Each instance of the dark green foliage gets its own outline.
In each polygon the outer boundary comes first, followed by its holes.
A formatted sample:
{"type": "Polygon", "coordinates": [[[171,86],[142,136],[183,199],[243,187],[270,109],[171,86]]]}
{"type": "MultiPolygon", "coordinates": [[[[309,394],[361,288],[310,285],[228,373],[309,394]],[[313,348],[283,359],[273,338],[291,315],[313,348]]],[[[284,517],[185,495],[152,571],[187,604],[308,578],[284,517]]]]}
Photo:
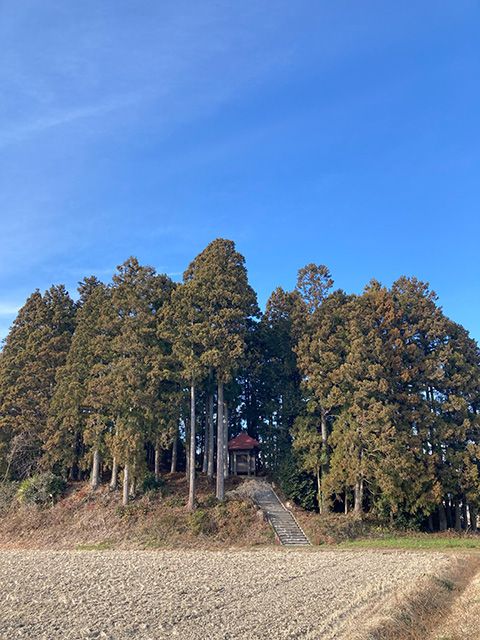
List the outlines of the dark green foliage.
{"type": "Polygon", "coordinates": [[[173,294],[170,309],[170,326],[172,335],[173,351],[181,365],[182,376],[185,384],[190,386],[191,401],[190,422],[191,441],[189,454],[190,466],[190,483],[189,508],[193,510],[195,499],[195,445],[196,413],[195,392],[198,384],[205,381],[215,374],[218,389],[217,420],[217,498],[224,500],[223,476],[224,406],[224,385],[230,381],[245,359],[247,331],[252,317],[258,315],[256,295],[249,284],[243,256],[235,250],[235,244],[230,240],[216,239],[207,246],[190,264],[184,274],[184,282],[173,294]]]}
{"type": "Polygon", "coordinates": [[[114,433],[109,446],[121,463],[134,465],[137,476],[142,477],[144,464],[143,455],[144,443],[147,438],[155,439],[163,437],[159,425],[168,432],[170,416],[165,411],[165,396],[159,395],[164,381],[175,382],[175,371],[165,372],[164,366],[168,366],[168,348],[158,334],[158,320],[164,304],[168,302],[174,286],[168,276],[158,275],[153,268],[141,266],[134,257],[119,266],[113,278],[112,307],[115,330],[111,343],[111,361],[104,376],[99,377],[95,389],[97,396],[108,395],[108,414],[115,426],[114,433]]]}
{"type": "Polygon", "coordinates": [[[67,484],[63,478],[52,473],[48,472],[42,474],[38,474],[24,480],[20,484],[17,491],[17,497],[20,502],[26,504],[47,505],[52,504],[64,493],[67,484]]]}
{"type": "Polygon", "coordinates": [[[161,478],[156,479],[154,474],[148,471],[142,481],[142,492],[144,493],[152,491],[159,491],[165,487],[165,480],[161,478]]]}
{"type": "Polygon", "coordinates": [[[278,467],[275,477],[285,495],[292,500],[299,506],[309,511],[318,510],[317,495],[315,477],[311,474],[303,471],[299,466],[294,454],[287,454],[278,467]]]}
{"type": "Polygon", "coordinates": [[[80,302],[76,317],[75,330],[65,365],[59,368],[56,375],[56,389],[49,407],[49,413],[44,446],[44,459],[45,465],[57,467],[65,473],[70,469],[72,477],[79,477],[87,444],[102,444],[95,425],[102,424],[102,432],[108,423],[107,408],[107,400],[97,387],[96,379],[103,376],[104,369],[111,361],[111,342],[113,334],[112,316],[109,312],[111,301],[109,290],[93,277],[84,280],[79,286],[80,302]]]}

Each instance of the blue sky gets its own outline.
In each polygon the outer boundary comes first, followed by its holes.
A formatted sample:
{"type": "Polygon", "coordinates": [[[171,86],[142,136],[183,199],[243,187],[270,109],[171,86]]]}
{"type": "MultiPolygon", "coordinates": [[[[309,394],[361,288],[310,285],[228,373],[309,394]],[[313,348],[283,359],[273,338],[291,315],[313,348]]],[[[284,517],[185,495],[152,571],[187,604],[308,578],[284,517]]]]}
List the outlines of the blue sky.
{"type": "Polygon", "coordinates": [[[74,294],[78,279],[93,273],[107,281],[115,267],[132,254],[177,278],[191,259],[214,237],[232,237],[247,260],[250,278],[262,304],[275,286],[293,287],[297,269],[310,261],[328,264],[339,287],[359,293],[372,276],[388,284],[404,273],[430,282],[446,312],[480,339],[480,115],[480,4],[472,0],[396,2],[301,0],[183,1],[123,0],[1,0],[0,5],[0,217],[0,336],[5,335],[17,309],[32,290],[61,282],[74,294]]]}

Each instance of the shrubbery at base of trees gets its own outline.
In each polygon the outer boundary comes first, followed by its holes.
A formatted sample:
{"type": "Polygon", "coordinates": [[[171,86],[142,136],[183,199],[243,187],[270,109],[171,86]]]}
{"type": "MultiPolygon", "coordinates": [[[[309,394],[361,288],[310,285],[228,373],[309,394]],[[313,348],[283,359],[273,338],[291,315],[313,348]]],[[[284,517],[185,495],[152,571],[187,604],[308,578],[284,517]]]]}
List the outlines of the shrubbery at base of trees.
{"type": "Polygon", "coordinates": [[[44,505],[53,504],[63,493],[66,487],[66,483],[65,479],[47,471],[46,473],[34,475],[23,480],[20,484],[16,493],[16,497],[21,503],[28,504],[44,505]]]}

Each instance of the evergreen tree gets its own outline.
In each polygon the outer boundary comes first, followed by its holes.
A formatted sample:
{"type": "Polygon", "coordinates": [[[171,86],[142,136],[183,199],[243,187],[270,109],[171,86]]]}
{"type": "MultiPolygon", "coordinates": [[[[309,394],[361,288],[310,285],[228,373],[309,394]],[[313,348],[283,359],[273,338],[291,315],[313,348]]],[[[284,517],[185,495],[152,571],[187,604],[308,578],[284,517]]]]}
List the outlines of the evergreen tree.
{"type": "MultiPolygon", "coordinates": [[[[478,442],[478,419],[476,413],[476,401],[480,376],[478,347],[467,335],[465,331],[446,318],[437,304],[437,297],[425,284],[413,278],[400,278],[391,289],[401,318],[400,331],[405,356],[396,376],[399,389],[399,406],[404,423],[411,437],[418,440],[416,474],[426,478],[428,488],[424,491],[418,504],[407,503],[408,512],[419,508],[427,515],[436,511],[440,528],[445,528],[453,517],[450,512],[452,508],[458,511],[460,502],[467,502],[460,478],[463,474],[460,470],[469,457],[466,451],[478,442]]],[[[472,469],[473,473],[476,463],[474,455],[472,469]]]]}
{"type": "Polygon", "coordinates": [[[215,370],[217,381],[217,462],[216,495],[219,500],[224,500],[225,439],[224,410],[224,386],[231,378],[233,372],[240,366],[245,354],[245,344],[248,319],[259,314],[255,294],[248,281],[244,258],[236,251],[234,243],[230,240],[218,239],[209,244],[195,259],[186,270],[184,277],[185,285],[199,311],[199,321],[196,330],[196,340],[200,345],[201,362],[206,368],[215,370]]]}
{"type": "Polygon", "coordinates": [[[342,400],[340,411],[334,423],[331,443],[334,448],[327,484],[332,489],[345,489],[345,504],[348,505],[348,494],[353,490],[355,512],[363,511],[365,486],[367,482],[371,494],[375,491],[378,466],[389,457],[389,448],[394,432],[393,417],[396,413],[396,406],[391,400],[391,382],[386,339],[389,335],[392,307],[389,292],[374,280],[365,291],[364,295],[351,301],[349,307],[349,316],[347,328],[348,348],[343,365],[337,370],[336,377],[342,400]]]}
{"type": "Polygon", "coordinates": [[[302,409],[301,376],[298,367],[295,349],[298,337],[295,330],[295,324],[301,300],[297,292],[286,292],[278,287],[268,299],[265,312],[259,324],[258,332],[262,340],[258,355],[261,365],[258,388],[255,395],[259,402],[260,416],[258,434],[262,441],[262,454],[271,471],[275,472],[288,452],[291,445],[291,432],[295,419],[302,409]]]}
{"type": "Polygon", "coordinates": [[[56,371],[65,363],[74,327],[75,306],[63,285],[52,286],[42,297],[38,290],[29,297],[19,313],[6,340],[0,358],[0,427],[2,447],[1,457],[4,461],[4,473],[15,478],[24,477],[35,470],[42,456],[46,438],[48,410],[55,386],[56,371]]]}
{"type": "MultiPolygon", "coordinates": [[[[76,319],[75,330],[65,365],[58,370],[56,377],[56,387],[49,410],[45,462],[59,466],[63,473],[70,473],[71,477],[80,478],[80,470],[85,447],[85,432],[87,425],[92,423],[95,409],[86,402],[90,382],[95,367],[102,364],[109,358],[110,323],[106,322],[106,307],[111,304],[108,289],[94,277],[84,279],[79,286],[80,299],[76,319]]],[[[95,438],[92,455],[92,485],[95,489],[99,482],[99,458],[103,443],[95,438]]]]}
{"type": "MultiPolygon", "coordinates": [[[[157,333],[158,325],[157,314],[170,297],[173,285],[167,276],[157,275],[153,268],[141,266],[136,258],[131,258],[120,266],[113,278],[112,298],[113,318],[112,361],[107,370],[103,366],[90,390],[91,397],[110,398],[109,417],[114,426],[110,442],[110,448],[116,462],[124,467],[123,489],[123,505],[128,503],[129,495],[135,493],[137,483],[145,472],[144,446],[152,430],[152,423],[159,427],[157,412],[160,377],[156,377],[155,373],[163,356],[157,333]]],[[[91,426],[96,433],[106,427],[102,418],[91,426]]]]}
{"type": "MultiPolygon", "coordinates": [[[[303,451],[303,459],[313,460],[309,449],[318,450],[318,431],[322,444],[320,454],[319,468],[316,472],[318,487],[318,508],[321,513],[329,508],[328,499],[324,486],[329,469],[329,457],[330,453],[329,436],[332,420],[344,402],[338,382],[338,373],[344,363],[349,344],[348,330],[350,299],[341,290],[327,295],[333,283],[328,270],[324,266],[316,267],[311,265],[299,273],[298,291],[303,293],[303,306],[297,320],[298,344],[296,348],[299,368],[303,376],[305,392],[305,410],[308,415],[316,416],[316,420],[300,419],[296,424],[294,445],[299,452],[303,451]]],[[[313,470],[312,464],[308,467],[313,470]]]]}
{"type": "Polygon", "coordinates": [[[199,295],[195,282],[184,278],[185,282],[174,291],[168,311],[168,317],[170,321],[170,336],[173,346],[173,353],[180,365],[181,376],[190,389],[190,417],[189,422],[190,430],[188,447],[186,442],[188,467],[189,493],[187,508],[192,511],[195,507],[196,453],[196,385],[206,376],[206,370],[202,363],[201,358],[203,349],[202,338],[206,322],[203,299],[199,295]]]}

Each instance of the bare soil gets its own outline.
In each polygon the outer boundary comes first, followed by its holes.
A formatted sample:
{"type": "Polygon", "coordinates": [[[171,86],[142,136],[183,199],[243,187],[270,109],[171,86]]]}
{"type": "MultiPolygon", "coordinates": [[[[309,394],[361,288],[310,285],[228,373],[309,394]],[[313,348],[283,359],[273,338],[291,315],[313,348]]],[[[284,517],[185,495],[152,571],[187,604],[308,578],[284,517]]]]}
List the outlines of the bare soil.
{"type": "Polygon", "coordinates": [[[36,640],[102,639],[108,640],[155,640],[178,638],[182,640],[291,639],[339,639],[368,638],[377,621],[385,620],[412,591],[448,575],[455,558],[441,554],[365,551],[298,551],[271,548],[252,551],[233,550],[96,551],[6,550],[0,551],[0,639],[32,638],[36,640]]]}

